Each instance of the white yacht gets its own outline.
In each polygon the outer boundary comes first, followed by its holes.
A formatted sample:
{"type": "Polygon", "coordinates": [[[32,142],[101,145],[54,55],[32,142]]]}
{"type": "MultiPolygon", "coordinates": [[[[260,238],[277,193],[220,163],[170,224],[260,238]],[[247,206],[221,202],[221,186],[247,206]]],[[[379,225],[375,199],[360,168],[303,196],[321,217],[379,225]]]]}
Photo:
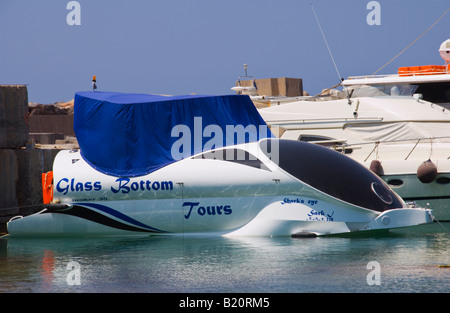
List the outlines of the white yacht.
{"type": "Polygon", "coordinates": [[[268,125],[276,129],[278,138],[312,142],[332,148],[359,162],[376,173],[407,202],[413,201],[423,207],[432,208],[437,220],[450,221],[450,112],[448,108],[450,104],[450,39],[442,44],[439,51],[445,61],[445,65],[432,65],[399,68],[399,74],[379,76],[352,77],[342,82],[343,91],[331,90],[329,97],[311,97],[307,99],[295,100],[284,98],[265,99],[269,107],[258,109],[261,115],[268,125]]]}
{"type": "Polygon", "coordinates": [[[310,236],[379,230],[418,225],[432,222],[432,211],[407,204],[380,178],[357,162],[332,150],[309,143],[275,139],[248,96],[184,96],[176,97],[100,92],[82,92],[76,94],[74,108],[74,127],[81,150],[61,151],[56,157],[53,168],[53,182],[50,199],[40,212],[29,216],[14,218],[8,224],[9,236],[89,236],[197,234],[233,236],[310,236]]]}

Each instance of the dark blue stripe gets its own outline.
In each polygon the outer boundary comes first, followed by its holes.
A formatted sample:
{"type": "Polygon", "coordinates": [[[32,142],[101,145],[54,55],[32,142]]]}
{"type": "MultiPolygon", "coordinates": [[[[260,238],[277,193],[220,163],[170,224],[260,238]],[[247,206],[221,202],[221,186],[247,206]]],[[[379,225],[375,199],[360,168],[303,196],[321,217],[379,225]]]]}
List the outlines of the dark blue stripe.
{"type": "Polygon", "coordinates": [[[129,223],[149,230],[160,232],[164,232],[164,231],[151,227],[136,220],[124,214],[109,207],[102,205],[94,203],[77,203],[77,205],[81,205],[91,207],[101,211],[109,214],[129,223]]]}

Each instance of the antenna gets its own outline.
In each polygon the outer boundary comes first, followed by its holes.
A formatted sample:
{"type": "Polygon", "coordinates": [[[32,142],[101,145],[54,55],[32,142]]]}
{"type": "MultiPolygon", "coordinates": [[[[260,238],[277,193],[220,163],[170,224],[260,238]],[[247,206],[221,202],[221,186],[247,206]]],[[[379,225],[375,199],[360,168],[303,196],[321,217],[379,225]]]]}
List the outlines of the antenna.
{"type": "Polygon", "coordinates": [[[239,78],[254,78],[254,76],[248,76],[248,66],[249,65],[245,64],[244,65],[245,76],[239,76],[239,78]]]}
{"type": "Polygon", "coordinates": [[[94,75],[92,81],[93,90],[94,92],[97,88],[96,81],[96,75],[94,75]]]}
{"type": "Polygon", "coordinates": [[[342,86],[348,100],[348,104],[351,104],[350,96],[349,95],[346,87],[342,85],[342,77],[340,74],[333,56],[330,48],[326,39],[325,35],[323,31],[316,13],[314,8],[312,4],[311,3],[311,7],[315,17],[317,23],[320,30],[325,43],[328,50],[329,54],[331,58],[340,82],[340,83],[338,84],[342,86]]]}
{"type": "Polygon", "coordinates": [[[248,76],[248,66],[249,65],[245,64],[244,65],[245,76],[238,76],[238,79],[237,86],[232,88],[230,88],[238,93],[236,94],[256,95],[258,89],[256,85],[255,77],[253,76],[248,76]],[[242,86],[241,83],[241,79],[244,78],[251,78],[252,80],[252,86],[242,86]]]}

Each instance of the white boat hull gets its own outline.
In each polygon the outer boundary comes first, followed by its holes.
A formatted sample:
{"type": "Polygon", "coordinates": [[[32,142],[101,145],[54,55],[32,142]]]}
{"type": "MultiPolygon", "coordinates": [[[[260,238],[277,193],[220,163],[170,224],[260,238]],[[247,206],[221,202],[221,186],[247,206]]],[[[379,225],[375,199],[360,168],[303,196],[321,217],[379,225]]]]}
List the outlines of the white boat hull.
{"type": "MultiPolygon", "coordinates": [[[[134,236],[192,234],[234,236],[291,236],[304,232],[316,235],[322,235],[341,234],[360,231],[381,230],[412,226],[431,223],[433,219],[431,211],[419,208],[405,208],[386,211],[376,216],[362,212],[355,212],[346,216],[345,221],[327,217],[307,206],[287,208],[288,204],[282,208],[282,201],[277,201],[263,209],[254,217],[245,223],[249,219],[248,213],[243,210],[243,214],[235,214],[233,218],[226,219],[215,216],[200,217],[188,221],[184,220],[185,212],[179,211],[172,214],[161,214],[160,210],[149,210],[123,209],[122,212],[103,205],[101,206],[116,213],[111,215],[93,206],[84,204],[81,208],[93,215],[97,215],[97,219],[90,219],[83,215],[78,216],[65,213],[43,212],[8,222],[8,230],[11,235],[16,236],[134,236]],[[158,228],[149,225],[162,226],[158,228]]],[[[81,206],[76,206],[67,210],[76,210],[81,206]]]]}
{"type": "MultiPolygon", "coordinates": [[[[333,159],[321,165],[340,170],[340,165],[350,166],[358,173],[366,175],[368,196],[373,197],[372,209],[348,202],[348,197],[354,197],[354,190],[346,190],[345,183],[328,181],[327,177],[321,177],[330,189],[339,189],[337,194],[347,193],[347,198],[339,198],[318,189],[291,175],[284,169],[273,162],[266,155],[258,153],[259,143],[245,145],[245,149],[258,157],[259,167],[233,161],[191,158],[180,161],[145,176],[131,178],[111,176],[97,172],[84,161],[78,152],[62,151],[56,157],[54,167],[55,197],[56,203],[50,205],[44,210],[33,215],[12,220],[8,224],[8,232],[13,236],[100,236],[194,234],[237,236],[290,236],[304,232],[316,235],[323,235],[412,226],[432,222],[431,210],[408,207],[385,186],[378,190],[389,193],[387,197],[398,207],[388,207],[385,199],[372,190],[374,182],[383,183],[378,178],[356,162],[338,153],[316,145],[286,141],[291,146],[313,149],[312,156],[319,152],[329,155],[333,159]],[[343,163],[329,164],[335,160],[343,163]]],[[[354,189],[361,184],[356,182],[354,189]]],[[[339,172],[337,177],[343,177],[339,172]]]]}

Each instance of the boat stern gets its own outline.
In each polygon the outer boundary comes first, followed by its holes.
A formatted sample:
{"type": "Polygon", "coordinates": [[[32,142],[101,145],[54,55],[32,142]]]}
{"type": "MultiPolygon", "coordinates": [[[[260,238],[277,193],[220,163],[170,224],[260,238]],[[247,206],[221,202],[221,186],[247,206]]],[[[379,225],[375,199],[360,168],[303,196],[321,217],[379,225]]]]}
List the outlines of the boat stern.
{"type": "Polygon", "coordinates": [[[362,231],[371,230],[375,230],[390,229],[407,227],[414,226],[431,223],[435,220],[432,214],[432,210],[428,209],[420,208],[412,207],[414,208],[405,208],[393,209],[385,211],[380,214],[375,218],[365,225],[358,229],[362,231]]]}

